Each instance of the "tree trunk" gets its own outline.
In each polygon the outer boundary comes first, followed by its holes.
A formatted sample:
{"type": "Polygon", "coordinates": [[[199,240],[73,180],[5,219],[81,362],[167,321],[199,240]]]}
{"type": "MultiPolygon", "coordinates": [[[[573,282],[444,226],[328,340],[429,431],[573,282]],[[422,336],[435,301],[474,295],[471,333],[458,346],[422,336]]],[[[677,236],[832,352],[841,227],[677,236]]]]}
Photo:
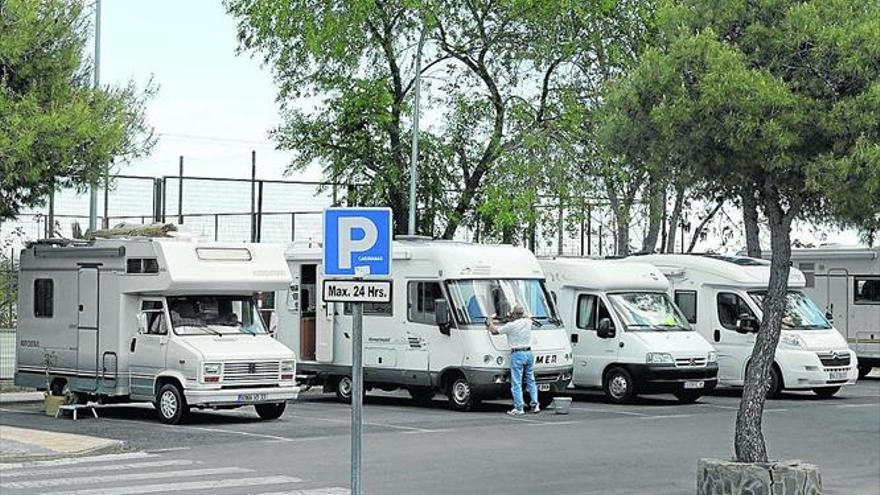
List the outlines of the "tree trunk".
{"type": "Polygon", "coordinates": [[[736,421],[735,446],[736,460],[740,462],[768,462],[768,456],[762,430],[762,415],[767,392],[769,388],[769,374],[772,367],[780,335],[781,325],[787,303],[787,287],[790,268],[791,245],[790,238],[791,212],[784,214],[777,201],[766,200],[765,209],[770,225],[772,255],[768,290],[763,303],[763,320],[760,326],[749,362],[746,367],[745,382],[736,421]]]}
{"type": "Polygon", "coordinates": [[[686,188],[683,184],[676,184],[676,195],[672,213],[669,223],[668,229],[666,249],[665,252],[670,253],[675,253],[676,230],[680,221],[682,212],[686,188]]]}
{"type": "Polygon", "coordinates": [[[710,220],[714,217],[724,204],[724,200],[719,200],[716,205],[709,213],[700,223],[695,230],[691,239],[691,241],[687,250],[687,253],[691,253],[695,247],[695,246],[698,241],[703,230],[710,220]]]}
{"type": "Polygon", "coordinates": [[[747,252],[747,256],[755,258],[761,258],[761,252],[758,219],[757,203],[753,191],[747,191],[742,197],[743,217],[747,252]]]}
{"type": "Polygon", "coordinates": [[[665,191],[661,184],[654,180],[652,180],[649,190],[649,205],[648,212],[649,222],[647,232],[643,242],[641,251],[645,253],[653,253],[656,247],[662,222],[664,222],[663,213],[665,199],[665,191]]]}

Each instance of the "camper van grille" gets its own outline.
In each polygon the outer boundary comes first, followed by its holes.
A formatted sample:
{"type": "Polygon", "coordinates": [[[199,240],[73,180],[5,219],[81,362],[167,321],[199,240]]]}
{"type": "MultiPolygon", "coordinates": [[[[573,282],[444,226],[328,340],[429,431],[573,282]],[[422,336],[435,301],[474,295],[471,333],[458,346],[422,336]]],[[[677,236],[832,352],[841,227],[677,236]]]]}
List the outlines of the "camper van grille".
{"type": "Polygon", "coordinates": [[[676,358],[676,367],[682,368],[705,367],[707,362],[707,357],[689,357],[685,358],[676,358]]]}
{"type": "Polygon", "coordinates": [[[851,360],[849,352],[819,352],[817,354],[823,366],[827,367],[840,366],[849,366],[851,360]]]}
{"type": "Polygon", "coordinates": [[[260,361],[256,362],[228,362],[223,364],[223,382],[229,383],[236,382],[275,381],[279,379],[280,364],[279,361],[260,361]]]}

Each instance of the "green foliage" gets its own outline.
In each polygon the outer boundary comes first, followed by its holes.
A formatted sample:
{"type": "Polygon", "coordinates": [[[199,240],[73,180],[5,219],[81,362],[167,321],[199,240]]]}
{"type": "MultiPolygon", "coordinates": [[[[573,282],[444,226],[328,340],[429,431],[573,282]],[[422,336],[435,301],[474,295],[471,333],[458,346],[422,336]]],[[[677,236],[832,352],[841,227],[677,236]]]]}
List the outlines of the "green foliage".
{"type": "Polygon", "coordinates": [[[84,51],[88,38],[88,22],[81,3],[62,0],[31,1],[27,0],[4,0],[0,5],[0,219],[15,217],[22,207],[40,204],[53,187],[83,187],[102,179],[104,168],[115,158],[134,158],[147,153],[154,143],[151,128],[145,123],[144,104],[152,89],[139,93],[132,84],[123,87],[95,89],[90,84],[90,69],[84,51]]]}

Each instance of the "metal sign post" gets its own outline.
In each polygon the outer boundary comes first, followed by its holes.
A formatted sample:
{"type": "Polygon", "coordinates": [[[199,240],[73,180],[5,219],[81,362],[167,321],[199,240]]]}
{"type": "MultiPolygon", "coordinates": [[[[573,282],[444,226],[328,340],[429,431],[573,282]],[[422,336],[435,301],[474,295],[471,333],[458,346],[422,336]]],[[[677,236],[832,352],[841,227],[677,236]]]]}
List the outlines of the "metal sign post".
{"type": "Polygon", "coordinates": [[[326,277],[322,289],[322,300],[327,303],[336,302],[350,303],[352,310],[352,360],[351,471],[351,495],[361,495],[363,402],[364,383],[363,376],[363,302],[391,302],[392,285],[390,280],[365,280],[364,277],[390,277],[392,233],[391,212],[389,208],[329,208],[324,211],[323,271],[326,277]]]}

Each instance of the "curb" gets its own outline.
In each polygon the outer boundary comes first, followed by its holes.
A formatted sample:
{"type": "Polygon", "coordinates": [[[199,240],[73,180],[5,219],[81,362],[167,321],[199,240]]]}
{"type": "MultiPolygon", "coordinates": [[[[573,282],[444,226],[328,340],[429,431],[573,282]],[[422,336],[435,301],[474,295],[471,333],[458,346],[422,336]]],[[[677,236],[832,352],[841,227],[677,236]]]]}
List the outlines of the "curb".
{"type": "Polygon", "coordinates": [[[92,455],[108,454],[113,453],[121,453],[127,451],[127,444],[123,441],[119,440],[117,444],[101,446],[74,453],[40,454],[7,456],[0,454],[0,465],[13,463],[62,459],[84,457],[92,455]]]}

